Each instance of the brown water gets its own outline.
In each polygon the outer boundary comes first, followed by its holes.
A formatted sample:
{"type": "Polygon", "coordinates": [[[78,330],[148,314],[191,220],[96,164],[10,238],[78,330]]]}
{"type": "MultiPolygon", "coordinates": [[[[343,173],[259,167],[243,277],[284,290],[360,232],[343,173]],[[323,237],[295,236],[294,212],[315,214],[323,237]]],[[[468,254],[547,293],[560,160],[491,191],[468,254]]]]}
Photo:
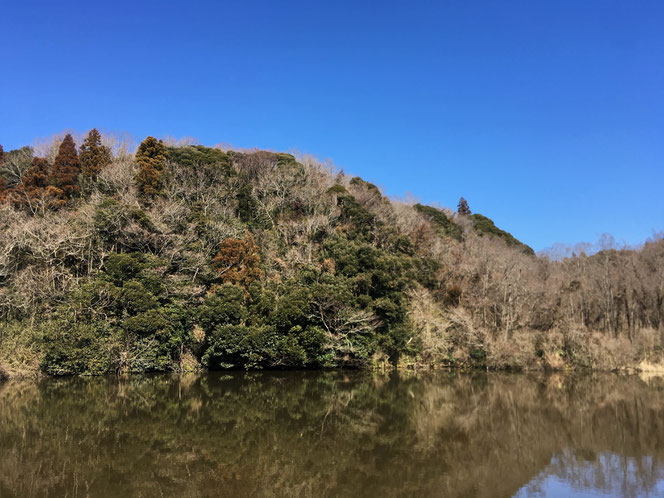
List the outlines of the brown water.
{"type": "Polygon", "coordinates": [[[374,496],[517,497],[538,496],[664,496],[664,380],[608,375],[445,374],[376,376],[357,372],[270,372],[172,376],[168,375],[8,382],[0,385],[0,496],[231,496],[374,496]]]}

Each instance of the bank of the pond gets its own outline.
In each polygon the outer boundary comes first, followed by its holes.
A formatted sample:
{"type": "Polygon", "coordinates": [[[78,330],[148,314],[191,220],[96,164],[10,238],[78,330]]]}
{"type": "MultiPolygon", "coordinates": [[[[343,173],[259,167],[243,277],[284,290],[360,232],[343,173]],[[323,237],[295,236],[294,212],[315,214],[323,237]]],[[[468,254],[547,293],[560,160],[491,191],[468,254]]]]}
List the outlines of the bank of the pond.
{"type": "MultiPolygon", "coordinates": [[[[98,373],[93,375],[87,374],[81,374],[85,377],[126,375],[161,374],[201,374],[219,372],[285,372],[289,371],[312,372],[374,372],[384,374],[394,372],[424,374],[428,373],[447,372],[457,374],[469,374],[481,372],[526,373],[613,373],[631,375],[637,374],[643,377],[664,377],[664,359],[655,362],[643,361],[637,364],[610,369],[592,368],[567,365],[557,365],[541,364],[535,367],[523,368],[507,367],[499,368],[489,368],[485,365],[460,365],[421,363],[411,361],[394,364],[383,361],[360,366],[356,365],[343,367],[306,369],[300,368],[285,369],[281,368],[210,370],[192,361],[181,368],[161,371],[140,372],[120,371],[98,373]]],[[[0,363],[0,381],[14,380],[82,376],[74,374],[55,375],[46,373],[35,363],[28,365],[24,364],[17,368],[0,363]]]]}
{"type": "Polygon", "coordinates": [[[18,369],[12,368],[5,365],[0,364],[0,381],[3,381],[13,379],[27,379],[31,378],[35,379],[45,376],[38,368],[34,368],[24,369],[26,368],[18,369]]]}

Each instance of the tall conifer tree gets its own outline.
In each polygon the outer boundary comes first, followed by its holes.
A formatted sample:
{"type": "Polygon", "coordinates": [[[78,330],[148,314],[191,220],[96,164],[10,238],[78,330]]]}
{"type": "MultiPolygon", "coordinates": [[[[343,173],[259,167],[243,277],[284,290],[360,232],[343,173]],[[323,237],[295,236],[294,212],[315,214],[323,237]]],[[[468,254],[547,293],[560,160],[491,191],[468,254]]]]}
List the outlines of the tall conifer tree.
{"type": "Polygon", "coordinates": [[[54,162],[51,174],[51,183],[62,192],[62,199],[69,199],[78,194],[79,190],[78,181],[78,176],[81,171],[81,167],[75,144],[71,134],[67,134],[61,144],[57,155],[54,162]]]}
{"type": "Polygon", "coordinates": [[[62,191],[49,184],[50,176],[50,165],[46,159],[35,157],[32,161],[32,166],[23,173],[20,184],[8,191],[8,195],[13,205],[17,208],[27,209],[34,213],[44,207],[50,207],[54,208],[61,207],[64,203],[62,191]]]}
{"type": "Polygon", "coordinates": [[[469,207],[468,203],[465,199],[465,198],[461,197],[458,204],[458,214],[461,215],[467,216],[471,214],[471,211],[469,207]]]}
{"type": "Polygon", "coordinates": [[[140,196],[145,200],[150,200],[160,195],[163,188],[163,173],[167,152],[162,140],[158,140],[154,137],[148,136],[139,146],[135,157],[140,169],[136,177],[136,181],[140,196]]]}
{"type": "Polygon", "coordinates": [[[79,155],[82,171],[85,176],[91,178],[95,178],[100,171],[111,162],[112,158],[110,150],[101,143],[101,136],[96,128],[91,130],[81,146],[79,151],[79,155]]]}

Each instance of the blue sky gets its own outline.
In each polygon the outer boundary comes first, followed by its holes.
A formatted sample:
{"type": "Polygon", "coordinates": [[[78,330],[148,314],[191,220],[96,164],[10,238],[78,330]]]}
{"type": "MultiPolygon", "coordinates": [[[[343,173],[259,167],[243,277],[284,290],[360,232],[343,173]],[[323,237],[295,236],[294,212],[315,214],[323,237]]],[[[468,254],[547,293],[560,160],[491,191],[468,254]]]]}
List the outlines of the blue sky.
{"type": "Polygon", "coordinates": [[[500,226],[538,250],[557,242],[595,241],[603,231],[629,243],[638,243],[664,227],[664,2],[594,0],[555,1],[461,0],[445,2],[69,2],[7,2],[0,17],[0,142],[8,150],[65,129],[126,131],[140,139],[147,135],[196,136],[203,144],[228,143],[238,146],[283,150],[295,149],[333,160],[337,165],[383,187],[388,195],[404,196],[408,191],[423,202],[454,206],[463,194],[473,211],[490,216],[500,226]]]}

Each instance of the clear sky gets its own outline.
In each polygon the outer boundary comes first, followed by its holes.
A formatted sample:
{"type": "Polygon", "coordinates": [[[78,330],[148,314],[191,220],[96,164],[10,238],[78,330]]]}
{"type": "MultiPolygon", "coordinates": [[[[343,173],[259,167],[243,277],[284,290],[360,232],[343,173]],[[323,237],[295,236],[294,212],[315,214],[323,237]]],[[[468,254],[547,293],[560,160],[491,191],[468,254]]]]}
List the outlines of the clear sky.
{"type": "Polygon", "coordinates": [[[664,1],[560,0],[462,0],[442,2],[308,2],[30,1],[4,2],[0,15],[0,142],[9,150],[65,129],[126,131],[140,139],[146,136],[195,136],[204,144],[220,143],[287,151],[295,149],[333,160],[341,168],[382,186],[388,195],[404,196],[408,191],[423,202],[454,206],[463,194],[473,211],[484,214],[537,250],[558,242],[595,241],[602,232],[611,232],[617,239],[637,244],[664,227],[664,1]]]}

